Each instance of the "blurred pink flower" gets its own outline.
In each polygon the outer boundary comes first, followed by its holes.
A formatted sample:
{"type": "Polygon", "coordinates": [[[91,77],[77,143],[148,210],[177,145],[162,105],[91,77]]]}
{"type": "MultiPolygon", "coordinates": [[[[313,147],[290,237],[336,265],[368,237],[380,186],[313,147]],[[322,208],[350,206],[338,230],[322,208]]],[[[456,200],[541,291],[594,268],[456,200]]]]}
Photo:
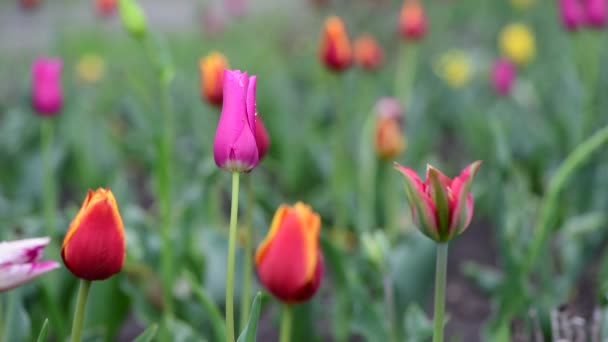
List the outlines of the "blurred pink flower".
{"type": "Polygon", "coordinates": [[[492,67],[491,76],[492,84],[496,92],[500,95],[504,96],[509,94],[515,80],[516,74],[516,68],[514,64],[504,57],[495,61],[492,67]]]}
{"type": "Polygon", "coordinates": [[[581,5],[580,0],[559,0],[559,7],[562,23],[565,28],[570,31],[574,31],[578,29],[583,22],[583,10],[581,5]]]}
{"type": "Polygon", "coordinates": [[[600,28],[604,27],[606,23],[607,19],[607,11],[606,0],[583,0],[585,19],[586,24],[591,27],[600,28]]]}
{"type": "Polygon", "coordinates": [[[384,118],[388,118],[401,120],[403,113],[403,109],[401,105],[397,99],[393,97],[382,97],[375,103],[374,111],[378,117],[384,118]]]}
{"type": "Polygon", "coordinates": [[[0,242],[0,291],[5,291],[16,287],[32,279],[59,267],[59,263],[52,261],[40,261],[43,252],[43,248],[50,242],[50,238],[45,237],[43,238],[36,238],[12,241],[8,242],[0,242]]]}
{"type": "Polygon", "coordinates": [[[34,63],[32,67],[32,104],[34,109],[42,116],[54,116],[61,109],[63,102],[61,84],[61,73],[62,63],[61,59],[47,58],[38,58],[34,63]]]}
{"type": "Polygon", "coordinates": [[[228,14],[234,17],[239,17],[245,15],[247,11],[248,7],[247,0],[225,0],[224,2],[226,10],[227,10],[228,14]]]}
{"type": "Polygon", "coordinates": [[[224,73],[223,90],[223,105],[214,141],[214,159],[217,166],[231,172],[249,172],[259,163],[259,154],[255,136],[255,119],[256,107],[255,102],[256,76],[249,76],[246,72],[225,69],[224,73]]]}

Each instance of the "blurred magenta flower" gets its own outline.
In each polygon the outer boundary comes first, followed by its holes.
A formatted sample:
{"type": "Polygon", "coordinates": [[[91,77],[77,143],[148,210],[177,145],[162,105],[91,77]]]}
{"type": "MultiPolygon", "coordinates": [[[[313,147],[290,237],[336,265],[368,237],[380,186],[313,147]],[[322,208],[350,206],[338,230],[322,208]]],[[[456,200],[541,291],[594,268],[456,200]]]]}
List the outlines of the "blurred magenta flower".
{"type": "Polygon", "coordinates": [[[255,124],[256,102],[255,98],[256,84],[256,76],[249,76],[246,72],[226,69],[224,73],[223,90],[223,105],[214,141],[214,159],[217,166],[231,172],[249,172],[259,163],[259,154],[255,137],[255,124]]]}
{"type": "Polygon", "coordinates": [[[455,179],[450,179],[438,170],[429,165],[427,167],[426,179],[423,183],[415,171],[395,163],[395,168],[404,176],[407,197],[411,208],[414,222],[423,234],[437,242],[447,242],[464,231],[470,224],[473,214],[474,203],[470,191],[471,183],[482,161],[477,161],[467,166],[455,179]]]}
{"type": "Polygon", "coordinates": [[[248,5],[247,0],[224,0],[224,4],[225,8],[226,9],[228,14],[234,17],[238,17],[243,16],[247,13],[248,5]]]}
{"type": "Polygon", "coordinates": [[[256,143],[258,150],[259,161],[261,161],[265,155],[270,145],[270,137],[260,116],[256,112],[255,121],[255,135],[256,143]]]}
{"type": "Polygon", "coordinates": [[[427,19],[422,5],[419,0],[405,0],[400,13],[399,24],[399,31],[402,37],[407,40],[419,40],[425,36],[427,29],[427,19]]]}
{"type": "Polygon", "coordinates": [[[117,5],[117,0],[95,0],[95,7],[97,14],[101,16],[106,17],[113,15],[115,13],[117,5]]]}
{"type": "Polygon", "coordinates": [[[320,285],[324,270],[323,256],[319,244],[319,236],[321,225],[320,216],[307,205],[299,202],[292,206],[282,205],[277,209],[266,237],[259,246],[255,255],[255,264],[260,281],[269,292],[282,301],[288,303],[296,303],[308,300],[315,294],[320,285]]]}
{"type": "Polygon", "coordinates": [[[584,11],[586,24],[591,27],[599,28],[603,28],[605,26],[607,19],[607,11],[606,0],[583,0],[584,11]]]}
{"type": "Polygon", "coordinates": [[[376,70],[383,64],[384,60],[384,54],[381,47],[375,38],[371,34],[365,33],[356,39],[354,44],[355,58],[356,62],[364,69],[369,70],[376,70]]]}
{"type": "Polygon", "coordinates": [[[583,22],[583,12],[580,0],[559,0],[559,9],[562,23],[565,28],[569,31],[576,31],[583,22]]]}
{"type": "Polygon", "coordinates": [[[320,43],[319,57],[320,59],[328,69],[335,71],[343,71],[351,65],[353,57],[352,54],[350,41],[342,19],[336,16],[331,16],[326,19],[323,30],[320,43]]]}
{"type": "Polygon", "coordinates": [[[0,291],[5,291],[16,287],[32,279],[59,267],[59,263],[52,261],[40,261],[45,246],[49,244],[50,238],[44,237],[4,242],[0,242],[0,291]]]}
{"type": "Polygon", "coordinates": [[[55,58],[37,58],[33,64],[32,69],[32,104],[37,113],[43,116],[55,116],[61,109],[63,101],[61,82],[61,75],[62,63],[61,59],[55,58]]]}
{"type": "Polygon", "coordinates": [[[494,62],[491,72],[491,78],[492,84],[494,88],[497,93],[504,96],[509,94],[514,83],[516,75],[516,69],[515,65],[506,58],[500,58],[494,62]]]}

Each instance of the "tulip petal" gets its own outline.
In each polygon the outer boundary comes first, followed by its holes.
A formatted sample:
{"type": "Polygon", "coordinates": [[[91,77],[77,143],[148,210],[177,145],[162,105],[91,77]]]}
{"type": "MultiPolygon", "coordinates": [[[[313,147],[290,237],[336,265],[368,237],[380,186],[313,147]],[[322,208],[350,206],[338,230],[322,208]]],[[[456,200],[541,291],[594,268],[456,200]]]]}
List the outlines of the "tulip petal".
{"type": "Polygon", "coordinates": [[[404,176],[406,192],[407,197],[415,219],[420,230],[426,235],[435,240],[439,240],[439,234],[437,227],[436,209],[431,200],[425,192],[424,185],[416,173],[412,170],[397,163],[394,163],[395,168],[404,176]]]}
{"type": "Polygon", "coordinates": [[[256,104],[256,90],[257,78],[255,75],[249,77],[247,88],[246,101],[246,107],[248,124],[251,131],[255,133],[255,126],[256,104]]]}
{"type": "Polygon", "coordinates": [[[30,263],[36,261],[41,257],[43,249],[50,242],[50,238],[46,237],[41,238],[36,238],[13,241],[1,242],[0,245],[0,267],[10,264],[17,264],[30,263]]]}
{"type": "Polygon", "coordinates": [[[451,190],[453,194],[453,201],[450,205],[451,214],[450,215],[451,219],[449,228],[450,234],[459,234],[467,228],[472,218],[473,212],[473,200],[470,191],[471,184],[476,173],[481,165],[481,161],[475,161],[464,169],[459,176],[454,179],[451,186],[451,190]]]}
{"type": "Polygon", "coordinates": [[[41,262],[37,262],[21,264],[11,264],[3,266],[0,266],[0,291],[9,290],[52,270],[57,268],[61,265],[54,261],[43,261],[41,262]]]}
{"type": "Polygon", "coordinates": [[[435,168],[428,166],[427,171],[427,175],[430,187],[430,192],[434,203],[435,203],[438,222],[438,230],[441,241],[445,241],[450,237],[449,232],[450,209],[446,182],[451,182],[451,180],[445,176],[435,168]]]}

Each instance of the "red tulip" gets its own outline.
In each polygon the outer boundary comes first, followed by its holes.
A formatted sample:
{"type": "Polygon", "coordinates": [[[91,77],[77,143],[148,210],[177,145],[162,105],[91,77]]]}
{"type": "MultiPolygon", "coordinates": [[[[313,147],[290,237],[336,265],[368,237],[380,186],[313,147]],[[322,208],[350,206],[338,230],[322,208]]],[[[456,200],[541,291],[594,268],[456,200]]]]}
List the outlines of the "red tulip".
{"type": "Polygon", "coordinates": [[[438,170],[429,165],[427,169],[426,179],[423,183],[416,173],[412,170],[395,163],[395,167],[404,177],[406,188],[406,193],[414,221],[421,232],[437,242],[446,242],[463,232],[470,224],[473,214],[474,203],[470,191],[471,183],[482,161],[476,161],[467,167],[455,179],[450,179],[438,170]]]}
{"type": "Polygon", "coordinates": [[[308,206],[299,202],[292,207],[285,205],[281,205],[275,214],[268,234],[257,250],[255,257],[255,263],[260,281],[268,290],[272,294],[283,302],[292,303],[302,302],[311,298],[317,291],[320,285],[324,270],[323,257],[319,247],[319,235],[321,223],[319,215],[308,206]]]}
{"type": "Polygon", "coordinates": [[[427,19],[423,8],[419,0],[405,0],[400,14],[399,25],[399,31],[402,37],[407,40],[419,40],[425,36],[427,29],[427,19]]]}
{"type": "Polygon", "coordinates": [[[343,22],[338,16],[332,16],[326,20],[322,34],[319,55],[320,60],[324,63],[327,68],[334,71],[343,71],[351,65],[352,61],[352,53],[349,39],[343,22]]]}
{"type": "Polygon", "coordinates": [[[356,39],[354,46],[355,46],[355,59],[358,64],[363,68],[367,70],[374,70],[380,67],[384,60],[384,55],[382,49],[376,40],[372,35],[368,34],[364,34],[356,39]]]}
{"type": "Polygon", "coordinates": [[[95,6],[97,13],[101,16],[110,16],[115,13],[117,6],[117,0],[96,0],[95,2],[95,6]]]}
{"type": "Polygon", "coordinates": [[[100,188],[95,191],[89,191],[80,210],[71,223],[62,245],[61,256],[66,266],[76,277],[88,280],[100,280],[107,279],[121,270],[125,257],[125,242],[123,224],[115,198],[110,190],[100,188]]]}

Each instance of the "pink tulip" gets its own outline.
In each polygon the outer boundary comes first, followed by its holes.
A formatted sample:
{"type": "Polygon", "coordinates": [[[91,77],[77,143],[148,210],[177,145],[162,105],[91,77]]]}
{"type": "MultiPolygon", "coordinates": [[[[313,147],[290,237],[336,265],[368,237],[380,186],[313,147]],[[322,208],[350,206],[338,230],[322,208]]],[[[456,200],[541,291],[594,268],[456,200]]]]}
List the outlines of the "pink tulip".
{"type": "Polygon", "coordinates": [[[224,73],[223,90],[223,102],[221,114],[216,132],[214,143],[214,159],[217,166],[231,172],[249,172],[258,164],[259,154],[255,136],[255,117],[256,109],[255,100],[256,76],[250,76],[245,72],[226,69],[224,73]]]}
{"type": "Polygon", "coordinates": [[[426,178],[423,183],[414,171],[395,163],[395,168],[404,175],[406,187],[406,194],[411,208],[414,222],[421,231],[430,238],[438,242],[446,242],[463,232],[470,224],[473,214],[474,203],[470,190],[472,181],[482,161],[476,161],[467,167],[455,179],[450,179],[438,170],[429,165],[427,169],[426,178]]]}
{"type": "Polygon", "coordinates": [[[0,291],[5,291],[16,287],[32,279],[59,267],[59,263],[52,261],[39,261],[42,255],[43,249],[50,242],[50,238],[47,237],[43,238],[36,238],[6,242],[0,242],[0,291]]]}
{"type": "Polygon", "coordinates": [[[374,111],[378,117],[383,118],[387,118],[401,120],[403,114],[403,110],[401,105],[397,99],[392,97],[382,97],[375,103],[374,111]]]}
{"type": "Polygon", "coordinates": [[[583,10],[581,6],[580,0],[559,0],[559,8],[561,16],[562,23],[566,29],[570,31],[574,31],[578,29],[583,23],[583,10]]]}
{"type": "Polygon", "coordinates": [[[266,129],[260,116],[256,114],[255,119],[255,135],[256,143],[258,150],[259,161],[261,161],[265,155],[269,147],[270,143],[270,138],[268,133],[266,129]]]}
{"type": "Polygon", "coordinates": [[[34,63],[32,67],[32,103],[35,110],[42,116],[52,116],[58,113],[62,106],[63,102],[60,75],[63,62],[59,59],[38,58],[34,63]]]}
{"type": "Polygon", "coordinates": [[[606,0],[585,0],[583,1],[585,16],[585,21],[588,26],[597,28],[601,28],[605,26],[607,19],[607,15],[606,0]]]}
{"type": "Polygon", "coordinates": [[[495,61],[492,67],[492,73],[491,78],[493,87],[497,93],[503,96],[508,95],[510,92],[516,77],[516,68],[507,58],[502,58],[495,61]]]}

